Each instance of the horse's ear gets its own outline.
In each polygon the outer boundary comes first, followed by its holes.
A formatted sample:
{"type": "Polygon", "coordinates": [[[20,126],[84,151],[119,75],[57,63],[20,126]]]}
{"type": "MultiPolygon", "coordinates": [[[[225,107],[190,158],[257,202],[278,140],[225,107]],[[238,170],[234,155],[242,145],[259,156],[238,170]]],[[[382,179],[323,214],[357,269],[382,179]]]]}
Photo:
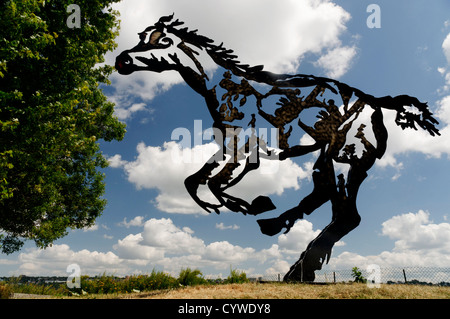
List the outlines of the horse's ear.
{"type": "Polygon", "coordinates": [[[143,32],[148,32],[156,29],[156,27],[154,26],[150,26],[146,28],[143,32]]]}
{"type": "Polygon", "coordinates": [[[174,12],[172,15],[168,16],[164,16],[159,19],[159,23],[165,23],[169,22],[173,19],[174,15],[174,12]]]}

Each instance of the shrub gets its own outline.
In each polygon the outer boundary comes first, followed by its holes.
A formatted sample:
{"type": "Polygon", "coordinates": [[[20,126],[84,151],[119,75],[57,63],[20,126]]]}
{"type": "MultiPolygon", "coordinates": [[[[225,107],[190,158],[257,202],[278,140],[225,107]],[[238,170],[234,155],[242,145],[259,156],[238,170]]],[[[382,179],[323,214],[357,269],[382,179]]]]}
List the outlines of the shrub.
{"type": "Polygon", "coordinates": [[[134,275],[124,278],[120,278],[110,275],[104,274],[100,276],[92,278],[85,276],[81,276],[81,287],[80,291],[75,289],[74,291],[78,293],[83,291],[90,294],[99,294],[122,293],[128,293],[136,291],[146,291],[175,288],[179,286],[177,280],[169,275],[168,275],[163,272],[157,272],[153,270],[151,274],[145,275],[134,275]]]}
{"type": "Polygon", "coordinates": [[[13,295],[13,291],[11,287],[7,284],[2,282],[0,282],[0,299],[9,299],[13,295]]]}
{"type": "Polygon", "coordinates": [[[366,283],[367,281],[363,276],[361,271],[356,267],[355,267],[353,268],[352,269],[352,277],[354,278],[354,282],[362,283],[366,283]]]}
{"type": "Polygon", "coordinates": [[[203,278],[203,276],[200,270],[196,269],[192,270],[189,268],[186,269],[182,269],[179,275],[178,281],[180,285],[186,286],[190,286],[202,284],[206,284],[207,280],[203,278]]]}
{"type": "Polygon", "coordinates": [[[231,269],[230,270],[230,274],[225,281],[225,283],[244,283],[249,282],[249,281],[245,273],[246,272],[241,272],[237,270],[231,269]]]}
{"type": "Polygon", "coordinates": [[[133,292],[133,290],[143,291],[154,290],[167,289],[174,288],[178,286],[177,280],[169,275],[162,272],[156,272],[154,269],[151,274],[147,275],[134,275],[127,278],[123,280],[124,288],[125,292],[133,292]]]}

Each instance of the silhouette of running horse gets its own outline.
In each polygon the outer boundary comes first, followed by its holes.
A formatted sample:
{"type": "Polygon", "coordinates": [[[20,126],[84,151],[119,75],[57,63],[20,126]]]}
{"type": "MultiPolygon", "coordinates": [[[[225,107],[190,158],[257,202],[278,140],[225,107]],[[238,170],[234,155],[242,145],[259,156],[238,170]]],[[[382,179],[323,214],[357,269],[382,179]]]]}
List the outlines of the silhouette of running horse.
{"type": "Polygon", "coordinates": [[[305,155],[317,151],[321,154],[317,158],[312,176],[314,189],[294,207],[275,218],[257,220],[263,234],[272,236],[283,230],[287,233],[297,220],[311,213],[329,200],[332,208],[332,220],[308,246],[284,277],[284,281],[315,281],[314,270],[320,270],[324,262],[328,263],[333,245],[360,224],[361,219],[356,206],[358,190],[377,158],[381,159],[386,150],[388,134],[383,121],[383,108],[396,112],[395,123],[402,128],[423,129],[433,136],[440,135],[436,121],[426,104],[409,95],[375,97],[348,85],[332,79],[301,74],[276,74],[264,70],[263,66],[251,66],[240,63],[233,51],[194,31],[181,27],[184,23],[171,16],[160,17],[158,22],[139,33],[139,44],[116,57],[115,67],[120,74],[127,75],[137,71],[163,72],[168,71],[178,72],[186,83],[196,92],[202,96],[213,120],[214,138],[220,149],[203,166],[200,170],[185,180],[186,189],[194,201],[206,211],[220,213],[220,208],[245,214],[256,215],[276,208],[268,196],[258,196],[250,202],[230,194],[227,190],[239,183],[249,172],[258,169],[262,160],[280,161],[305,155]],[[225,71],[218,87],[212,84],[202,65],[199,52],[205,54],[225,71]],[[362,146],[362,154],[358,156],[355,143],[347,144],[347,135],[356,119],[366,109],[372,112],[370,123],[360,124],[355,136],[362,146]],[[268,124],[277,131],[278,147],[269,147],[263,137],[256,134],[257,122],[268,124]],[[293,129],[302,130],[315,140],[312,145],[292,145],[291,136],[293,129]],[[315,109],[318,113],[316,122],[311,126],[304,123],[299,115],[306,109],[315,109]],[[217,200],[214,204],[199,197],[198,190],[201,185],[206,185],[217,200]],[[349,168],[347,175],[335,173],[334,162],[347,164],[349,168]],[[375,141],[368,141],[364,131],[367,125],[371,125],[375,141]],[[150,56],[134,56],[140,63],[136,65],[131,54],[142,53],[152,51],[150,56]],[[157,58],[152,52],[166,50],[166,57],[157,58]],[[248,114],[249,104],[256,105],[256,112],[248,114]],[[338,100],[342,102],[339,108],[334,102],[338,100]],[[248,132],[242,142],[242,133],[248,132]],[[223,93],[219,98],[219,89],[223,93]]]}

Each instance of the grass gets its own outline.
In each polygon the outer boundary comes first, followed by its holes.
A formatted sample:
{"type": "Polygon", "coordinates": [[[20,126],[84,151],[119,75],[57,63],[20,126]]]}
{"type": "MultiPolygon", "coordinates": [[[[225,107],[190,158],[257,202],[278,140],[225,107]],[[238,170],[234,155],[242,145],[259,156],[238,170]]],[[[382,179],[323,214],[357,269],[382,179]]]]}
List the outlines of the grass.
{"type": "Polygon", "coordinates": [[[55,298],[82,298],[105,299],[257,299],[450,299],[450,287],[403,284],[381,284],[381,288],[370,288],[364,283],[354,282],[322,285],[314,284],[268,283],[250,283],[245,274],[232,269],[227,279],[218,282],[205,279],[200,271],[188,268],[181,271],[177,279],[163,272],[152,271],[150,274],[129,276],[125,278],[120,278],[105,274],[92,278],[81,276],[81,288],[68,290],[66,284],[48,285],[20,282],[20,277],[12,278],[8,283],[0,282],[0,298],[11,298],[12,293],[16,293],[51,296],[55,298]]]}
{"type": "MultiPolygon", "coordinates": [[[[209,286],[204,286],[188,287],[152,295],[144,297],[155,299],[159,298],[164,299],[450,299],[450,287],[426,286],[404,285],[390,285],[382,284],[380,288],[368,288],[366,284],[358,283],[347,283],[322,285],[300,284],[272,283],[246,283],[242,284],[232,284],[209,286]]],[[[139,294],[127,297],[140,298],[139,294]]]]}
{"type": "Polygon", "coordinates": [[[59,296],[53,296],[55,298],[111,299],[450,299],[450,287],[429,286],[398,284],[392,285],[382,284],[380,288],[368,288],[366,284],[360,283],[344,283],[320,285],[304,284],[270,283],[241,283],[239,284],[206,284],[191,286],[180,287],[175,289],[168,289],[127,293],[90,294],[77,297],[59,296]]]}
{"type": "Polygon", "coordinates": [[[10,298],[12,293],[30,294],[37,295],[49,295],[57,297],[72,296],[85,296],[94,297],[103,295],[114,298],[122,294],[161,291],[166,291],[186,286],[209,285],[213,285],[225,283],[240,283],[249,282],[245,274],[232,269],[230,275],[226,280],[220,282],[205,279],[200,270],[182,269],[177,279],[163,272],[158,272],[154,270],[149,274],[128,276],[125,278],[121,278],[105,274],[91,278],[87,276],[82,276],[80,282],[82,287],[78,288],[68,289],[66,283],[54,284],[45,284],[31,283],[19,277],[10,278],[8,282],[4,283],[0,286],[0,299],[6,299],[10,298]]]}

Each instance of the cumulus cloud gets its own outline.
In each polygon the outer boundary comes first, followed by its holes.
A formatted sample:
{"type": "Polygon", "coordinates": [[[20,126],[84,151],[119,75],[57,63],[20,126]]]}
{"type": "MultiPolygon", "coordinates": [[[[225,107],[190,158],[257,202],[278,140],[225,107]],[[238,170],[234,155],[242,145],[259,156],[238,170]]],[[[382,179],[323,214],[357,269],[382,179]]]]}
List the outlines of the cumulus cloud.
{"type": "Polygon", "coordinates": [[[109,163],[109,166],[113,168],[119,168],[124,166],[127,162],[128,161],[122,160],[122,156],[119,154],[117,154],[113,156],[108,158],[107,159],[109,163]]]}
{"type": "MultiPolygon", "coordinates": [[[[253,247],[243,247],[228,241],[218,241],[207,243],[196,235],[192,229],[175,224],[171,219],[165,218],[159,219],[151,218],[143,224],[140,232],[127,235],[113,246],[114,252],[110,251],[106,253],[86,250],[74,251],[67,244],[55,245],[44,250],[30,249],[19,255],[16,262],[19,266],[14,274],[37,275],[64,275],[69,264],[77,263],[84,274],[113,273],[117,275],[128,275],[139,269],[158,268],[176,275],[181,269],[186,267],[223,270],[229,269],[230,265],[241,269],[250,263],[258,263],[263,270],[258,270],[259,274],[285,274],[302,251],[306,248],[307,244],[319,234],[320,230],[314,228],[309,221],[299,220],[287,235],[279,234],[277,244],[258,250],[253,247]]],[[[450,267],[450,223],[436,223],[432,222],[430,213],[421,210],[416,213],[399,214],[385,221],[381,226],[380,235],[394,240],[394,248],[389,251],[383,251],[376,255],[363,255],[350,251],[345,251],[331,258],[328,267],[332,269],[350,269],[355,266],[364,268],[370,264],[377,264],[383,267],[429,266],[442,267],[450,267]]],[[[247,274],[254,275],[253,267],[247,274]]],[[[0,264],[7,263],[1,260],[0,264]]]]}
{"type": "MultiPolygon", "coordinates": [[[[399,157],[406,154],[411,153],[425,154],[429,158],[440,158],[444,156],[450,157],[450,96],[448,95],[443,97],[434,103],[429,105],[430,109],[434,111],[434,115],[440,123],[439,126],[441,136],[432,137],[429,133],[419,128],[417,131],[410,129],[402,130],[395,122],[395,111],[383,110],[385,125],[389,133],[387,148],[386,152],[382,159],[376,162],[377,167],[394,167],[397,171],[393,178],[394,179],[399,177],[404,166],[399,157]]],[[[445,67],[440,67],[439,72],[444,76],[446,83],[441,92],[447,91],[450,86],[450,72],[448,66],[450,63],[450,33],[443,42],[442,46],[443,52],[449,64],[445,67]]],[[[361,144],[354,136],[360,123],[370,123],[371,110],[369,109],[363,112],[355,122],[347,137],[347,143],[361,144]]],[[[375,142],[369,125],[365,131],[366,135],[370,141],[375,142]]],[[[321,56],[322,61],[327,61],[327,56],[321,56]]],[[[338,50],[344,50],[344,48],[339,48],[338,50]]]]}
{"type": "Polygon", "coordinates": [[[350,68],[352,64],[353,59],[356,57],[357,51],[355,46],[350,47],[338,47],[331,50],[326,54],[320,57],[314,64],[324,69],[326,73],[326,76],[337,79],[344,75],[350,68]]]}
{"type": "Polygon", "coordinates": [[[245,248],[239,247],[240,246],[235,246],[230,243],[226,241],[219,242],[214,242],[205,247],[205,251],[204,258],[213,261],[218,261],[232,263],[239,263],[244,261],[248,259],[255,251],[255,249],[249,247],[245,248]]]}
{"type": "Polygon", "coordinates": [[[231,264],[238,264],[254,258],[255,249],[250,247],[242,247],[234,245],[227,241],[220,241],[207,244],[201,239],[195,236],[193,231],[187,227],[179,227],[175,225],[171,219],[151,219],[146,221],[142,232],[137,234],[130,234],[113,246],[119,257],[125,260],[141,264],[149,264],[162,266],[169,271],[178,271],[182,268],[192,264],[196,268],[202,266],[212,266],[219,269],[226,269],[231,264]]]}
{"type": "Polygon", "coordinates": [[[411,152],[421,153],[432,158],[439,158],[444,155],[450,156],[450,131],[448,114],[450,110],[450,98],[446,97],[437,102],[437,107],[436,116],[442,124],[440,130],[441,136],[432,137],[428,132],[420,129],[416,131],[411,129],[407,129],[403,130],[395,124],[395,114],[392,110],[384,112],[385,116],[385,124],[389,133],[388,144],[385,156],[378,162],[378,165],[385,166],[401,166],[404,164],[398,163],[397,156],[411,152]]]}
{"type": "Polygon", "coordinates": [[[120,240],[113,247],[116,251],[120,258],[128,260],[138,260],[141,264],[145,264],[163,259],[164,257],[164,250],[146,245],[143,245],[142,243],[144,239],[141,233],[137,234],[131,234],[120,240]]]}
{"type": "Polygon", "coordinates": [[[377,255],[364,256],[353,252],[343,252],[338,256],[330,260],[330,267],[337,269],[348,269],[357,265],[360,267],[365,267],[370,264],[377,264],[383,267],[405,267],[409,266],[438,267],[449,267],[450,263],[450,223],[444,223],[437,224],[430,220],[430,213],[420,210],[416,213],[408,213],[395,216],[386,221],[382,225],[381,235],[386,236],[396,241],[393,251],[384,251],[377,255]]]}
{"type": "MultiPolygon", "coordinates": [[[[307,52],[318,54],[331,50],[327,55],[335,57],[340,56],[346,62],[350,53],[347,49],[339,50],[342,44],[339,38],[347,30],[345,25],[352,17],[344,9],[328,0],[289,1],[249,0],[244,2],[237,0],[221,0],[212,2],[203,0],[182,1],[172,0],[154,0],[148,1],[126,0],[112,6],[121,13],[121,30],[117,40],[118,48],[112,53],[106,56],[106,63],[113,65],[115,56],[124,50],[134,47],[139,41],[137,33],[154,24],[161,16],[173,14],[192,29],[199,29],[198,33],[214,39],[219,45],[222,41],[227,48],[233,49],[243,63],[254,65],[264,64],[267,70],[274,72],[296,72],[307,52]]],[[[126,77],[115,74],[110,78],[116,91],[112,95],[119,108],[121,116],[128,117],[133,97],[138,97],[143,101],[148,101],[183,80],[176,72],[166,72],[162,74],[151,72],[137,72],[126,77]]],[[[203,54],[199,58],[208,74],[212,74],[218,66],[203,54]]],[[[330,65],[326,65],[326,70],[331,73],[330,65]]],[[[345,70],[340,68],[337,72],[341,74],[345,70]]]]}
{"type": "MultiPolygon", "coordinates": [[[[134,162],[126,162],[120,161],[120,157],[113,157],[113,163],[120,162],[128,177],[128,181],[132,183],[139,189],[158,189],[159,193],[155,200],[157,208],[168,213],[203,213],[195,202],[191,199],[184,186],[184,181],[186,177],[200,169],[203,163],[218,150],[217,145],[212,144],[208,144],[197,146],[192,149],[183,149],[175,142],[169,142],[160,147],[147,146],[143,143],[139,143],[137,147],[138,156],[134,162]],[[194,160],[194,153],[198,154],[200,160],[194,160]]],[[[203,192],[203,196],[215,201],[209,193],[203,192]]]]}
{"type": "Polygon", "coordinates": [[[230,229],[232,230],[236,230],[240,228],[238,225],[234,224],[235,225],[231,225],[227,226],[223,224],[225,223],[217,223],[215,227],[217,228],[215,229],[226,230],[230,229]]]}
{"type": "MultiPolygon", "coordinates": [[[[441,135],[432,137],[427,131],[420,129],[416,130],[408,128],[404,130],[395,123],[396,111],[383,109],[384,124],[389,134],[386,151],[384,155],[381,159],[376,161],[376,166],[381,168],[392,167],[397,171],[392,179],[398,178],[401,174],[404,165],[400,158],[403,155],[411,153],[423,154],[429,158],[440,158],[444,156],[450,157],[450,96],[446,96],[429,107],[435,110],[434,115],[440,123],[439,127],[441,135]]],[[[353,124],[347,135],[347,144],[355,143],[357,153],[360,157],[363,148],[360,140],[355,137],[360,124],[363,123],[367,126],[364,131],[367,139],[374,145],[376,145],[376,141],[373,134],[371,124],[371,116],[373,111],[370,107],[366,107],[353,124]]],[[[309,142],[307,138],[304,138],[303,143],[309,142]]]]}
{"type": "MultiPolygon", "coordinates": [[[[159,193],[155,200],[156,207],[162,211],[170,213],[199,214],[205,214],[191,198],[184,187],[184,180],[190,175],[198,171],[211,156],[218,151],[218,146],[213,143],[198,145],[191,148],[183,148],[177,143],[173,141],[165,143],[162,147],[147,146],[143,143],[138,143],[137,150],[138,154],[136,160],[129,162],[122,160],[121,155],[115,155],[108,159],[112,167],[122,167],[128,176],[128,181],[132,183],[139,189],[158,189],[159,193]]],[[[301,179],[310,179],[312,167],[307,163],[303,168],[289,159],[284,161],[272,161],[261,159],[261,166],[258,170],[250,172],[239,184],[229,190],[230,195],[236,195],[251,202],[255,198],[260,195],[282,194],[285,189],[299,189],[301,179]]],[[[213,203],[218,203],[206,186],[199,189],[200,198],[213,203]]]]}
{"type": "Polygon", "coordinates": [[[434,224],[430,219],[430,213],[421,210],[415,214],[410,213],[392,217],[392,218],[382,224],[382,235],[387,236],[392,239],[396,239],[394,251],[416,250],[423,251],[429,250],[440,251],[446,253],[450,253],[450,224],[448,223],[434,224]]]}
{"type": "Polygon", "coordinates": [[[123,218],[125,219],[121,222],[117,224],[120,226],[123,226],[127,228],[131,227],[132,226],[141,226],[143,225],[144,217],[142,216],[137,216],[131,220],[128,223],[127,218],[123,218]]]}
{"type": "Polygon", "coordinates": [[[445,81],[445,85],[437,91],[439,92],[443,92],[444,93],[449,91],[450,89],[450,37],[450,33],[449,33],[444,40],[442,44],[442,49],[447,61],[447,65],[443,67],[438,67],[438,72],[443,76],[445,81]]]}
{"type": "Polygon", "coordinates": [[[181,229],[173,224],[172,220],[163,218],[164,219],[151,219],[145,223],[142,234],[143,240],[141,244],[152,247],[162,247],[166,253],[196,253],[201,252],[204,248],[204,241],[198,238],[193,236],[192,237],[193,231],[186,227],[181,229]]]}
{"type": "Polygon", "coordinates": [[[450,34],[448,34],[443,42],[442,47],[444,53],[447,60],[448,64],[450,64],[450,34]]]}
{"type": "Polygon", "coordinates": [[[65,243],[60,245],[54,245],[44,250],[32,249],[27,252],[20,253],[18,257],[19,267],[15,272],[16,274],[31,275],[69,275],[66,271],[67,267],[71,264],[77,264],[81,267],[82,274],[90,273],[91,274],[99,274],[106,271],[109,273],[118,272],[122,273],[128,270],[127,266],[122,265],[119,257],[112,252],[102,253],[104,252],[90,251],[86,249],[78,251],[74,251],[65,243]]]}
{"type": "Polygon", "coordinates": [[[319,235],[320,230],[313,230],[313,224],[306,220],[299,220],[291,229],[289,233],[280,235],[278,238],[278,245],[280,250],[286,253],[298,255],[300,251],[301,252],[305,250],[307,246],[313,239],[319,235]]]}
{"type": "Polygon", "coordinates": [[[147,103],[135,103],[130,106],[124,105],[124,103],[119,103],[121,102],[117,101],[117,97],[111,97],[110,100],[116,104],[116,106],[114,112],[118,119],[122,121],[125,121],[131,118],[135,113],[140,112],[145,112],[150,114],[153,113],[153,109],[148,108],[146,104],[147,103]]]}

